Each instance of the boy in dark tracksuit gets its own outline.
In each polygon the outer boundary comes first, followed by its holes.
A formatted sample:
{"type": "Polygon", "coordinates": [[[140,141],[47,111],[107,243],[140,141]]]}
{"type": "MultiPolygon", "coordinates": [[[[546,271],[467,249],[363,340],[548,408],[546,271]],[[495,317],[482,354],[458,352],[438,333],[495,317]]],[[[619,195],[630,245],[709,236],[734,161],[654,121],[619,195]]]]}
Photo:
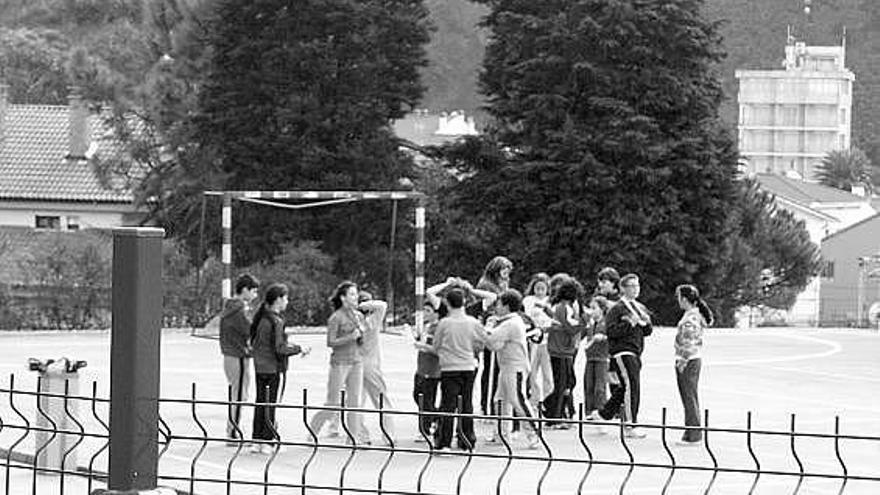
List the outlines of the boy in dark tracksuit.
{"type": "MultiPolygon", "coordinates": [[[[595,420],[611,420],[619,411],[627,423],[637,423],[640,394],[640,381],[641,359],[644,343],[644,337],[652,333],[651,317],[647,308],[636,300],[640,291],[639,280],[635,274],[627,274],[620,279],[621,299],[610,309],[605,318],[606,328],[611,359],[610,368],[620,381],[606,405],[596,414],[592,414],[586,419],[595,420]]],[[[631,425],[626,425],[624,433],[628,438],[643,438],[646,433],[631,425]]]]}

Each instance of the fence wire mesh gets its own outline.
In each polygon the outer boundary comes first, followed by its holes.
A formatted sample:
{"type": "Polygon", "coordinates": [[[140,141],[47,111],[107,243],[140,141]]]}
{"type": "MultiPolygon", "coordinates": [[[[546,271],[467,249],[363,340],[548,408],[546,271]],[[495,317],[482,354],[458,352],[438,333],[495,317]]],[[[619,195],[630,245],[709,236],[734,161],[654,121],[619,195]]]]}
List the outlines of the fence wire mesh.
{"type": "MultiPolygon", "coordinates": [[[[160,420],[156,427],[159,443],[159,484],[187,494],[352,493],[408,494],[535,493],[704,493],[880,493],[880,436],[843,434],[840,417],[829,418],[830,431],[819,432],[800,429],[795,413],[789,416],[787,429],[757,428],[753,412],[747,412],[740,427],[713,425],[709,411],[704,411],[700,428],[669,424],[665,408],[660,413],[661,422],[636,425],[648,432],[647,438],[631,439],[624,421],[590,421],[580,409],[574,419],[556,420],[552,430],[546,417],[535,418],[538,443],[527,446],[522,434],[509,431],[512,421],[508,417],[435,412],[432,417],[453,417],[461,434],[461,418],[475,419],[483,436],[475,446],[466,441],[460,449],[437,451],[428,432],[413,427],[419,438],[402,439],[385,427],[392,418],[398,425],[418,423],[420,412],[372,408],[353,408],[315,404],[304,389],[298,403],[265,404],[199,398],[194,384],[189,398],[159,398],[160,420]],[[232,406],[274,408],[273,440],[244,440],[240,426],[229,436],[226,427],[232,406]],[[340,436],[331,438],[311,428],[310,417],[319,411],[332,411],[341,425],[340,436]],[[348,412],[377,424],[378,435],[368,442],[353,433],[348,412]],[[702,441],[686,446],[675,443],[687,428],[702,431],[702,441]]],[[[0,392],[5,398],[0,409],[0,457],[4,494],[92,493],[106,487],[110,431],[108,423],[110,400],[97,396],[97,383],[92,383],[88,394],[75,394],[67,381],[59,394],[48,391],[40,379],[35,390],[18,389],[13,374],[0,392]]]]}

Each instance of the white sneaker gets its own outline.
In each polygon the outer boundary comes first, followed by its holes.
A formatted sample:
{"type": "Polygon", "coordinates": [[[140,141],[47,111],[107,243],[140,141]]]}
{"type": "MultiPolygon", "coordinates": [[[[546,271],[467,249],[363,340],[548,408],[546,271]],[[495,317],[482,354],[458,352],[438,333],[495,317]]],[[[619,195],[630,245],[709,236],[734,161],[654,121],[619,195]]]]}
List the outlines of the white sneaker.
{"type": "Polygon", "coordinates": [[[700,440],[691,441],[680,439],[675,442],[675,445],[679,446],[688,447],[693,447],[701,445],[702,441],[700,440]]]}
{"type": "Polygon", "coordinates": [[[624,429],[624,436],[627,438],[638,439],[645,438],[647,435],[641,428],[629,426],[625,426],[624,429]]]}
{"type": "Polygon", "coordinates": [[[253,443],[250,448],[250,452],[254,454],[261,454],[265,453],[263,444],[259,443],[253,443]]]}
{"type": "Polygon", "coordinates": [[[526,448],[529,450],[536,450],[540,447],[541,443],[539,437],[536,435],[527,435],[527,441],[526,448]]]}
{"type": "Polygon", "coordinates": [[[452,451],[453,450],[448,447],[441,447],[438,449],[434,449],[434,455],[452,455],[452,451]]]}

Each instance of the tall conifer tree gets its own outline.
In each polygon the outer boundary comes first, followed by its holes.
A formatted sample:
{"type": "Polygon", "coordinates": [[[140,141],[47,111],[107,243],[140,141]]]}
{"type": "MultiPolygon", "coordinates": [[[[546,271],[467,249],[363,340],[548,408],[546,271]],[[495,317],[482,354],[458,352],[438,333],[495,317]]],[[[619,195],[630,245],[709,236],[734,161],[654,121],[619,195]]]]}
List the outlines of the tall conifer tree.
{"type": "Polygon", "coordinates": [[[524,0],[486,1],[491,10],[484,24],[492,31],[481,82],[495,126],[491,136],[506,153],[506,160],[484,160],[473,176],[461,184],[457,201],[466,213],[496,226],[490,245],[520,260],[523,270],[565,270],[591,281],[597,269],[606,264],[643,275],[643,296],[658,309],[675,309],[670,295],[676,283],[692,282],[711,291],[720,276],[719,257],[724,248],[728,212],[735,199],[737,154],[731,134],[722,126],[717,110],[723,94],[713,69],[722,56],[716,27],[700,17],[700,0],[558,0],[539,2],[524,0]]]}

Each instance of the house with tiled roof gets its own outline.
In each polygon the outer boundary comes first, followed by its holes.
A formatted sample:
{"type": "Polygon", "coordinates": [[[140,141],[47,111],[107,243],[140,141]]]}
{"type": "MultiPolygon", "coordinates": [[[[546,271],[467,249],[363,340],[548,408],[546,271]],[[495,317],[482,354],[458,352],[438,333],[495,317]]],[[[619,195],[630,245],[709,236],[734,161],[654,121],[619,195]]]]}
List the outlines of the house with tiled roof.
{"type": "MultiPolygon", "coordinates": [[[[753,176],[763,190],[773,195],[777,206],[788,211],[798,220],[803,221],[812,241],[822,250],[823,239],[878,214],[869,197],[826,186],[819,183],[805,181],[797,177],[779,174],[764,173],[753,176]]],[[[815,325],[821,323],[820,296],[825,274],[819,277],[815,277],[798,297],[795,304],[786,316],[787,323],[815,325]]],[[[853,251],[853,257],[859,256],[853,251]]]]}
{"type": "Polygon", "coordinates": [[[9,226],[54,230],[75,230],[87,228],[108,228],[139,223],[143,215],[135,207],[133,194],[130,190],[110,185],[96,170],[94,160],[97,156],[117,153],[119,148],[102,116],[91,112],[77,91],[72,91],[67,105],[26,105],[9,103],[6,85],[0,85],[0,227],[9,226]]]}
{"type": "Polygon", "coordinates": [[[78,328],[102,324],[105,320],[109,290],[110,251],[112,246],[110,231],[113,227],[139,224],[144,215],[136,208],[132,191],[119,181],[99,172],[96,165],[100,159],[119,158],[122,148],[102,115],[91,112],[77,91],[71,91],[68,105],[26,105],[9,103],[7,87],[0,83],[0,328],[78,328]],[[60,304],[67,305],[64,311],[53,311],[60,304]]]}

